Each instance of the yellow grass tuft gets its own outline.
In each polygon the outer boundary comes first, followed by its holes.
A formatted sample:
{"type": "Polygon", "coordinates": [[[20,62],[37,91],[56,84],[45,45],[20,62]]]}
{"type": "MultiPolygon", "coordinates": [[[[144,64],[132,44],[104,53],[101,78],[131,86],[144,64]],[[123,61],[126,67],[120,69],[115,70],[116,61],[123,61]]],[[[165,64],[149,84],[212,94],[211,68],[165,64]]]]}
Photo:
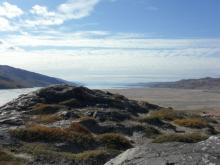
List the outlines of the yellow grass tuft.
{"type": "Polygon", "coordinates": [[[99,135],[98,138],[101,143],[106,147],[111,149],[115,149],[122,150],[127,149],[131,147],[132,147],[132,146],[129,140],[127,139],[123,136],[119,134],[113,133],[107,133],[105,134],[99,135]]]}
{"type": "Polygon", "coordinates": [[[174,123],[180,126],[195,128],[204,128],[208,126],[208,125],[207,121],[204,120],[199,118],[189,118],[185,119],[178,119],[174,120],[174,123]]]}

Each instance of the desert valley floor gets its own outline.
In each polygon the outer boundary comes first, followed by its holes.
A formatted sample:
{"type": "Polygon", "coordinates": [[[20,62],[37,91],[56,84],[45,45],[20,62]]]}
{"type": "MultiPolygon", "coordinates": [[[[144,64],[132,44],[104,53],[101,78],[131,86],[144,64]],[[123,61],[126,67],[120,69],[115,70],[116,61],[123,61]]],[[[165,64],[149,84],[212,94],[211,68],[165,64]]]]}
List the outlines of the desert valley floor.
{"type": "Polygon", "coordinates": [[[215,113],[215,115],[220,115],[220,91],[202,90],[180,89],[157,88],[156,88],[135,88],[131,89],[113,89],[109,90],[110,92],[122,94],[131,99],[145,101],[159,105],[165,107],[172,107],[177,110],[183,110],[204,111],[208,111],[211,113],[215,113]]]}

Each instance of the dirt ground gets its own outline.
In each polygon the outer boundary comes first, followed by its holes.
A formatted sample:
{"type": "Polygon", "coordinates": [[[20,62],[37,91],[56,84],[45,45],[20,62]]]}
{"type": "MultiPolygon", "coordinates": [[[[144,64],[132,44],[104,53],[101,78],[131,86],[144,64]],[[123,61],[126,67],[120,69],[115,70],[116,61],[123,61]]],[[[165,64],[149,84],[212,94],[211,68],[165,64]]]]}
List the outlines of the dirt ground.
{"type": "Polygon", "coordinates": [[[110,92],[122,94],[131,99],[147,101],[151,103],[157,104],[164,107],[173,107],[174,109],[181,110],[190,110],[198,112],[203,112],[205,111],[220,116],[220,91],[209,91],[199,90],[179,89],[157,88],[137,88],[135,89],[112,89],[107,91],[111,91],[110,92]]]}

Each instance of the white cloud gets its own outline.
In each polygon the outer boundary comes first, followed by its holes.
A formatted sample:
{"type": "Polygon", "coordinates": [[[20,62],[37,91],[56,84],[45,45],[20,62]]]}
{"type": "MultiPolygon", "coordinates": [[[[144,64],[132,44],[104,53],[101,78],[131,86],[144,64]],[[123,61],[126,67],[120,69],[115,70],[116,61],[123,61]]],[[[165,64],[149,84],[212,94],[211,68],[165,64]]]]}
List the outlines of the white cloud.
{"type": "Polygon", "coordinates": [[[199,69],[216,71],[220,69],[220,39],[151,39],[142,34],[128,33],[118,33],[114,34],[107,31],[83,31],[69,32],[59,31],[52,27],[46,27],[50,25],[62,25],[65,21],[70,20],[79,19],[90,15],[96,6],[101,0],[71,0],[59,5],[53,10],[44,6],[34,5],[31,10],[23,15],[23,11],[17,7],[6,2],[0,6],[0,31],[11,31],[17,29],[22,31],[19,33],[15,33],[2,36],[0,44],[0,49],[1,57],[0,64],[6,64],[24,68],[72,80],[74,80],[76,74],[87,74],[96,73],[100,74],[105,73],[132,74],[136,74],[177,73],[190,73],[199,69]],[[43,26],[43,29],[37,28],[43,26]],[[20,19],[12,19],[18,17],[20,19]]]}
{"type": "Polygon", "coordinates": [[[93,10],[95,6],[100,0],[70,0],[63,4],[62,4],[58,7],[58,11],[62,18],[66,20],[71,19],[77,19],[88,16],[93,10]]]}
{"type": "MultiPolygon", "coordinates": [[[[51,51],[25,52],[21,52],[17,51],[17,53],[11,52],[5,53],[1,55],[1,59],[0,64],[6,64],[46,74],[63,78],[69,80],[73,80],[78,81],[83,80],[84,76],[101,75],[120,75],[129,75],[131,76],[136,75],[151,76],[149,75],[158,76],[167,75],[172,76],[185,74],[186,78],[193,75],[204,77],[202,76],[208,76],[208,72],[210,75],[209,76],[217,75],[220,68],[220,61],[218,57],[212,58],[208,58],[204,57],[198,58],[194,56],[176,56],[178,57],[170,56],[166,57],[162,56],[151,56],[146,52],[136,52],[126,51],[122,54],[120,54],[124,51],[113,51],[109,50],[99,51],[93,51],[95,52],[88,51],[87,55],[84,51],[76,51],[69,54],[64,51],[51,51]]],[[[147,77],[144,81],[148,81],[147,77]]],[[[160,77],[160,81],[161,79],[164,77],[160,77]]]]}
{"type": "Polygon", "coordinates": [[[55,13],[53,12],[49,12],[47,8],[48,7],[37,5],[36,5],[32,7],[31,12],[33,14],[34,14],[45,17],[51,16],[55,16],[55,13]]]}
{"type": "Polygon", "coordinates": [[[94,74],[101,74],[106,75],[110,74],[127,75],[172,75],[176,74],[180,75],[184,74],[186,75],[190,74],[193,75],[210,76],[219,75],[218,71],[220,68],[220,39],[149,39],[145,38],[141,35],[135,34],[128,34],[124,33],[114,34],[104,31],[81,31],[73,33],[65,33],[61,31],[48,31],[44,33],[39,32],[35,34],[30,34],[26,33],[21,35],[12,35],[0,40],[4,43],[0,45],[0,49],[1,57],[0,64],[6,64],[27,69],[46,74],[59,77],[70,80],[79,80],[84,81],[83,77],[94,74]],[[17,49],[8,49],[11,47],[16,48],[17,49]]]}
{"type": "Polygon", "coordinates": [[[12,35],[8,36],[6,40],[12,44],[21,47],[30,47],[34,48],[43,47],[47,47],[59,49],[65,49],[63,48],[69,49],[80,48],[84,47],[85,48],[90,48],[121,49],[142,49],[145,51],[157,52],[172,52],[178,52],[178,55],[182,55],[195,54],[201,54],[205,53],[204,55],[210,52],[219,51],[220,47],[220,39],[149,39],[145,38],[141,35],[135,34],[129,34],[122,33],[124,34],[119,33],[113,34],[109,32],[103,31],[81,31],[69,33],[52,31],[53,32],[48,31],[48,33],[44,33],[38,32],[40,33],[32,34],[12,35]]]}
{"type": "Polygon", "coordinates": [[[28,27],[33,26],[37,26],[41,25],[43,26],[56,25],[60,25],[64,23],[64,22],[68,20],[79,19],[90,15],[96,5],[101,0],[70,0],[65,3],[59,5],[56,10],[51,11],[50,12],[46,6],[42,6],[38,5],[33,6],[30,12],[34,18],[25,20],[24,22],[28,27]]]}
{"type": "Polygon", "coordinates": [[[14,18],[22,15],[23,13],[22,9],[19,8],[15,5],[13,5],[7,2],[5,2],[1,5],[0,6],[0,16],[2,16],[12,19],[10,18],[14,18]]]}
{"type": "Polygon", "coordinates": [[[14,29],[11,25],[8,19],[4,18],[5,17],[0,17],[0,31],[13,31],[14,29]]]}
{"type": "Polygon", "coordinates": [[[63,23],[64,21],[62,19],[54,17],[49,17],[51,18],[44,17],[46,18],[42,17],[44,18],[38,18],[34,20],[25,20],[25,25],[22,26],[28,27],[39,26],[39,25],[43,26],[58,25],[64,24],[63,23]]]}

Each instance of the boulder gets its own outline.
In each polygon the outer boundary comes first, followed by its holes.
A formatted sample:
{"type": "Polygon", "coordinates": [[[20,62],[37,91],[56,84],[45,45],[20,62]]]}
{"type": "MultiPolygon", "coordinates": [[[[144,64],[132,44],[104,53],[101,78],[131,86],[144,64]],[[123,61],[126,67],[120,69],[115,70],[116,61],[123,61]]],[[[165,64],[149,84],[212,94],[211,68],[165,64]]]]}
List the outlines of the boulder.
{"type": "Polygon", "coordinates": [[[220,136],[211,136],[210,138],[204,141],[192,144],[184,143],[166,143],[160,144],[150,143],[130,149],[124,152],[115,158],[106,163],[105,165],[161,165],[220,165],[220,136]]]}

